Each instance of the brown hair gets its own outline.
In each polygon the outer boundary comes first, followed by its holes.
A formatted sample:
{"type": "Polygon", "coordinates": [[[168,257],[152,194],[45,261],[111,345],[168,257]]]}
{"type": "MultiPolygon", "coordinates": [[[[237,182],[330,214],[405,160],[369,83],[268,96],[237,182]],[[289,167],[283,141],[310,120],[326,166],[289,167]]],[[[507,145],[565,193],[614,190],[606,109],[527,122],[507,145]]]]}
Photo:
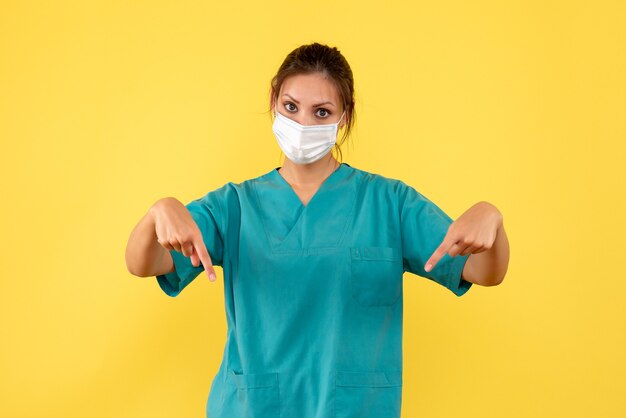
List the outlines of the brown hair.
{"type": "Polygon", "coordinates": [[[270,112],[275,103],[276,99],[284,80],[290,76],[301,74],[321,73],[332,81],[340,94],[343,104],[345,123],[343,136],[334,147],[340,156],[340,162],[342,154],[340,147],[346,140],[354,124],[355,113],[354,106],[354,83],[352,71],[346,59],[336,47],[331,47],[316,42],[311,44],[300,46],[288,54],[271,81],[269,94],[270,98],[270,112]]]}

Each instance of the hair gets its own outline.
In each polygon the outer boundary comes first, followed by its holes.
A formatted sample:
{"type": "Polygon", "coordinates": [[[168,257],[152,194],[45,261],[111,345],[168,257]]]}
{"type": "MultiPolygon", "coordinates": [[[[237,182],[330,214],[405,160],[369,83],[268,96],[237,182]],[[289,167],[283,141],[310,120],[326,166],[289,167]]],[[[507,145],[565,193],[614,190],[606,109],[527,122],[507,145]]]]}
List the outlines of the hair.
{"type": "Polygon", "coordinates": [[[269,94],[270,98],[270,114],[272,106],[276,103],[278,94],[285,79],[294,75],[320,73],[331,80],[337,89],[341,97],[345,116],[344,132],[339,142],[333,147],[339,155],[340,163],[342,158],[341,146],[345,141],[350,133],[354,124],[355,116],[354,83],[352,71],[346,59],[336,47],[331,47],[316,42],[311,44],[300,46],[288,54],[271,81],[269,94]]]}

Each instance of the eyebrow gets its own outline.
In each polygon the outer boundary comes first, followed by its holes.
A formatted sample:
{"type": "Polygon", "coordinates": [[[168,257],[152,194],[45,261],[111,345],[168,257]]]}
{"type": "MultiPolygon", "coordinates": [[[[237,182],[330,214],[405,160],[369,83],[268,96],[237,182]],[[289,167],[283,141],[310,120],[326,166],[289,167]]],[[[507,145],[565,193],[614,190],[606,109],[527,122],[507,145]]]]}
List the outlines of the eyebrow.
{"type": "MultiPolygon", "coordinates": [[[[329,104],[333,106],[335,106],[332,102],[328,101],[327,101],[325,102],[324,102],[313,105],[313,107],[317,107],[325,104],[329,104]]],[[[287,96],[292,99],[295,103],[299,104],[299,101],[298,101],[294,98],[288,94],[286,93],[282,95],[285,96],[287,96]]]]}

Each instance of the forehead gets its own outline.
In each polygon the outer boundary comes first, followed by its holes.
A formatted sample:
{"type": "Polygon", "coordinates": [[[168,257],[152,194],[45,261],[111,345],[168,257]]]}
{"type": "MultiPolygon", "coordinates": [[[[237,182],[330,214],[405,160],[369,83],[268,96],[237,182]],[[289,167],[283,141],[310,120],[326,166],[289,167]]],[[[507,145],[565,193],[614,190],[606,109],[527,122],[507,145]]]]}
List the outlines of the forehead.
{"type": "Polygon", "coordinates": [[[280,95],[287,93],[295,99],[301,102],[317,102],[330,101],[336,104],[340,102],[340,95],[331,79],[327,78],[320,73],[314,73],[312,74],[299,74],[288,77],[284,80],[280,91],[280,95]]]}

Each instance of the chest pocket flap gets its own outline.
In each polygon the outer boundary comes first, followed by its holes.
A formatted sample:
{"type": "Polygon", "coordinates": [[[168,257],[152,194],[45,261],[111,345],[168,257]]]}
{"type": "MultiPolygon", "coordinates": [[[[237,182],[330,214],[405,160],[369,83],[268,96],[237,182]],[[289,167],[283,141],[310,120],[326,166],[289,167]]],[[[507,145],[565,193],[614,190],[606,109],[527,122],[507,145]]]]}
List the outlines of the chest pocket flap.
{"type": "Polygon", "coordinates": [[[402,294],[402,282],[403,266],[401,253],[398,248],[390,247],[350,247],[351,274],[350,278],[351,290],[354,299],[363,306],[390,306],[395,304],[402,294]]]}

